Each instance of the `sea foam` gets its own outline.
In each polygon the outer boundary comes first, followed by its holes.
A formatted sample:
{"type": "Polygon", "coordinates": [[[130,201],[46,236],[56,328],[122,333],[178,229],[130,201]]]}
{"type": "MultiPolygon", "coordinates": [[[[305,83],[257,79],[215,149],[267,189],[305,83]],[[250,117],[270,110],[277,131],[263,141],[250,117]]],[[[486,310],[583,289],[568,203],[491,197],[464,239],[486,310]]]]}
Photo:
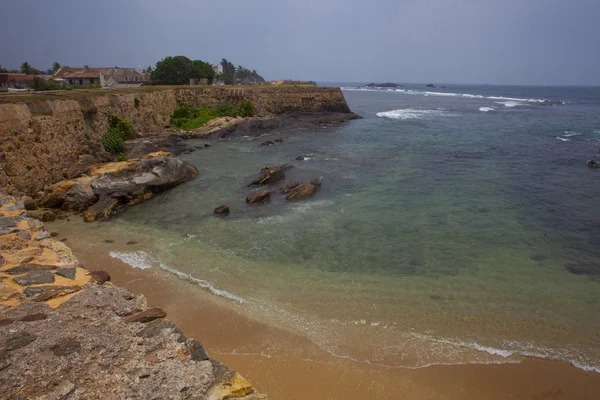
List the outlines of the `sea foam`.
{"type": "Polygon", "coordinates": [[[246,300],[232,293],[225,290],[219,289],[209,282],[205,280],[199,279],[171,267],[164,263],[159,259],[154,257],[145,251],[125,252],[120,252],[112,251],[108,254],[113,258],[118,259],[135,268],[144,269],[149,269],[156,265],[160,267],[161,269],[174,275],[181,279],[197,284],[200,287],[208,290],[214,294],[241,303],[245,303],[246,300]]]}
{"type": "Polygon", "coordinates": [[[495,110],[495,107],[481,107],[480,106],[479,111],[484,112],[489,112],[495,110]]]}
{"type": "Polygon", "coordinates": [[[430,117],[454,117],[458,115],[450,113],[443,110],[426,110],[412,109],[401,109],[382,112],[378,112],[376,115],[380,117],[392,119],[406,120],[413,119],[422,119],[430,117]]]}

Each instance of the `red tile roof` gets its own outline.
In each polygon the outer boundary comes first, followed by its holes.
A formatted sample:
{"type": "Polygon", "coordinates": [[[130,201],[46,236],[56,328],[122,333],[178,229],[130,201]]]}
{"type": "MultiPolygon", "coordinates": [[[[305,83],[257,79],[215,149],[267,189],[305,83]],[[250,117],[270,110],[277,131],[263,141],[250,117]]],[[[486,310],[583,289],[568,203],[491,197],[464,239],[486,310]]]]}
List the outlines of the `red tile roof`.
{"type": "Polygon", "coordinates": [[[9,81],[31,81],[38,75],[31,75],[16,73],[0,73],[0,74],[4,79],[0,80],[4,82],[9,81]]]}
{"type": "Polygon", "coordinates": [[[55,73],[54,78],[72,79],[91,78],[98,78],[100,74],[106,75],[110,73],[113,68],[78,68],[62,67],[55,73]]]}

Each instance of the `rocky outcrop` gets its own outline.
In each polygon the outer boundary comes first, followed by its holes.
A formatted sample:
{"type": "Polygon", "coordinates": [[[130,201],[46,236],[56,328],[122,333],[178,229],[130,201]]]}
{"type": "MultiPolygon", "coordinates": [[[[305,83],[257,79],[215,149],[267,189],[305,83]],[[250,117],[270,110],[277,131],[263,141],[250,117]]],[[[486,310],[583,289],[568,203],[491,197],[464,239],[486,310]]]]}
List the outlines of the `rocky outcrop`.
{"type": "Polygon", "coordinates": [[[301,184],[293,188],[286,197],[287,201],[303,198],[309,197],[313,195],[317,187],[309,183],[310,184],[301,184]]]}
{"type": "Polygon", "coordinates": [[[261,174],[247,186],[251,187],[260,186],[274,183],[285,179],[285,170],[289,169],[292,167],[286,164],[279,166],[266,166],[261,169],[261,174]]]}
{"type": "Polygon", "coordinates": [[[246,201],[247,203],[251,204],[264,203],[270,200],[271,191],[267,190],[263,190],[261,191],[255,192],[247,196],[246,201]]]}
{"type": "Polygon", "coordinates": [[[78,178],[62,181],[47,187],[40,201],[42,206],[52,208],[59,208],[65,211],[82,211],[85,220],[89,222],[108,218],[118,206],[125,204],[136,204],[149,198],[154,194],[179,184],[195,178],[198,173],[197,169],[189,163],[180,160],[165,152],[149,153],[141,159],[98,165],[90,168],[88,174],[78,178]]]}
{"type": "Polygon", "coordinates": [[[145,298],[111,284],[105,271],[86,271],[67,246],[48,237],[38,241],[33,238],[46,231],[42,223],[28,217],[22,205],[9,196],[0,195],[0,225],[11,230],[0,234],[0,362],[0,397],[14,399],[126,399],[176,398],[217,400],[234,399],[263,399],[243,377],[210,357],[199,342],[187,336],[166,318],[166,313],[159,308],[148,308],[145,298]]]}
{"type": "MultiPolygon", "coordinates": [[[[33,94],[16,98],[0,99],[0,185],[10,194],[34,196],[48,185],[85,174],[89,160],[79,159],[83,155],[90,155],[99,163],[110,161],[100,146],[100,139],[108,128],[107,114],[115,113],[131,122],[137,136],[143,138],[162,133],[169,127],[170,115],[180,101],[193,106],[214,106],[228,101],[237,104],[250,100],[256,107],[257,117],[219,120],[211,122],[197,132],[182,135],[186,137],[224,137],[232,134],[255,136],[267,131],[343,121],[358,117],[351,113],[340,88],[300,87],[267,87],[245,88],[215,87],[183,88],[174,89],[149,88],[137,91],[100,91],[83,95],[78,91],[53,94],[50,101],[47,96],[33,94]]],[[[140,153],[128,157],[140,157],[140,153]]]]}

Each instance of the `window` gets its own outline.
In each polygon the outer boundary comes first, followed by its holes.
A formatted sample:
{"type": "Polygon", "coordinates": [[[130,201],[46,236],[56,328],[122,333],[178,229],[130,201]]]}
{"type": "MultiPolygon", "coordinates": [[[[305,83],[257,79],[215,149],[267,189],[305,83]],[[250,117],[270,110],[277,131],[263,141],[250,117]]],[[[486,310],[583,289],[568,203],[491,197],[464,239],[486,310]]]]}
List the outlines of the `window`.
{"type": "Polygon", "coordinates": [[[79,84],[82,85],[83,85],[83,79],[79,79],[79,84]]]}

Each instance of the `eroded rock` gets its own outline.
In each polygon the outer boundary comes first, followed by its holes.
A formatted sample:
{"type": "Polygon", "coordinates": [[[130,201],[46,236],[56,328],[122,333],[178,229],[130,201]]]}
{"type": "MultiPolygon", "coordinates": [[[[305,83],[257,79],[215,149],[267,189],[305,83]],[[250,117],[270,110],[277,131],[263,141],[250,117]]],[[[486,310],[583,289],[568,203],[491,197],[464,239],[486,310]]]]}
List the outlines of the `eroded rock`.
{"type": "Polygon", "coordinates": [[[246,202],[251,204],[262,203],[269,201],[271,193],[271,191],[267,190],[263,190],[251,194],[246,198],[246,202]]]}
{"type": "Polygon", "coordinates": [[[229,215],[230,211],[229,207],[226,205],[221,205],[214,210],[214,213],[220,216],[224,216],[229,215]]]}
{"type": "Polygon", "coordinates": [[[13,280],[17,283],[22,286],[29,286],[37,284],[46,284],[55,282],[54,274],[48,271],[32,271],[21,277],[14,278],[13,280]]]}
{"type": "Polygon", "coordinates": [[[287,201],[303,198],[309,197],[313,195],[316,189],[315,185],[309,184],[301,184],[294,188],[286,197],[287,201]]]}
{"type": "Polygon", "coordinates": [[[157,307],[155,307],[144,311],[127,316],[122,319],[128,323],[132,323],[136,322],[145,323],[150,322],[154,320],[166,317],[166,313],[161,309],[157,307]]]}

